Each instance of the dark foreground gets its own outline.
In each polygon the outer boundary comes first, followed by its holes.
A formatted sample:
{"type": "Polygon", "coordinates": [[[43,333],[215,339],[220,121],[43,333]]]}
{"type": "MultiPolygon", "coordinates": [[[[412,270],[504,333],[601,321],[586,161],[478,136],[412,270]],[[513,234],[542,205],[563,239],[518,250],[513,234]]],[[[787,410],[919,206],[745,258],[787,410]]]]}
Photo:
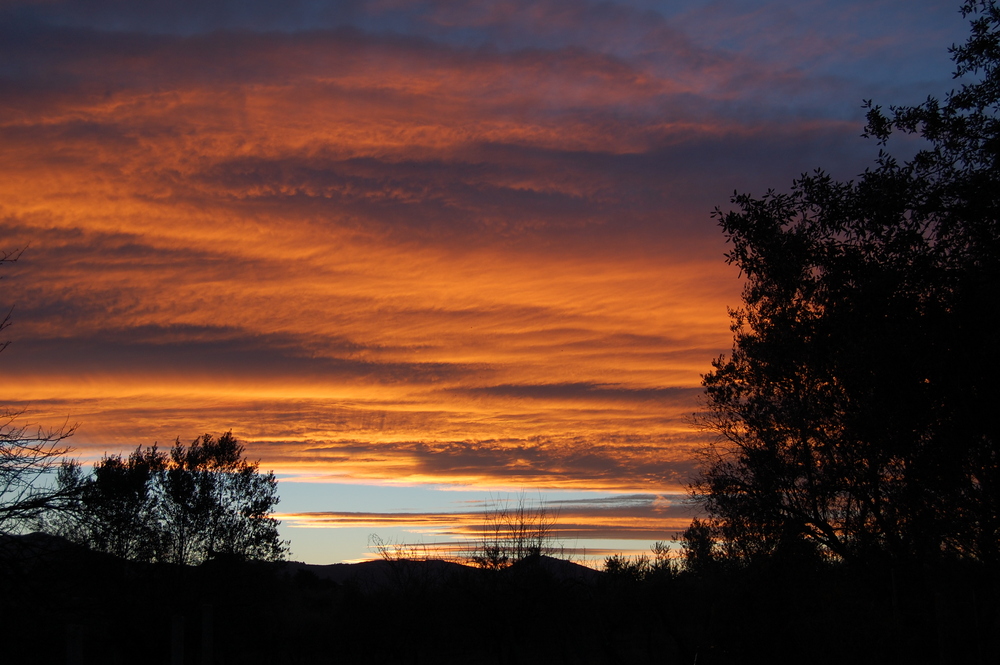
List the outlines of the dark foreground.
{"type": "Polygon", "coordinates": [[[214,561],[198,567],[140,565],[85,551],[49,537],[31,536],[0,541],[0,587],[4,612],[0,630],[3,663],[148,663],[152,664],[307,663],[413,664],[430,663],[699,663],[1000,663],[1000,612],[996,578],[979,569],[957,567],[935,572],[891,570],[859,571],[838,567],[797,566],[793,561],[759,570],[692,575],[666,571],[638,580],[628,574],[599,573],[542,556],[501,572],[477,570],[443,562],[380,561],[350,566],[317,566],[214,561]]]}

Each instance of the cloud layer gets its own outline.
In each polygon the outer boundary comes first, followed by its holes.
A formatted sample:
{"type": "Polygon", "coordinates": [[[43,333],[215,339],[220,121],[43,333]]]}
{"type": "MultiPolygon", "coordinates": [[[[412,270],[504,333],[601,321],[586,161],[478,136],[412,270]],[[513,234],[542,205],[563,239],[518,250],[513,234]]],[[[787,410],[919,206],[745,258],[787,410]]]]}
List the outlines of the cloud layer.
{"type": "Polygon", "coordinates": [[[658,492],[682,489],[704,435],[691,424],[701,375],[729,345],[727,307],[738,304],[740,281],[721,259],[726,247],[709,214],[734,191],[784,187],[800,172],[822,165],[843,178],[863,170],[876,148],[859,140],[862,97],[905,103],[947,88],[945,47],[964,32],[956,13],[929,2],[694,3],[538,1],[475,2],[360,1],[268,4],[208,1],[162,5],[96,1],[0,3],[0,229],[3,248],[28,247],[18,264],[3,268],[2,304],[16,304],[0,399],[43,423],[80,422],[74,442],[82,456],[233,428],[265,465],[297,478],[658,492]]]}
{"type": "Polygon", "coordinates": [[[511,496],[468,502],[465,511],[437,512],[333,512],[285,513],[277,516],[293,528],[376,529],[402,529],[412,536],[412,542],[388,541],[391,550],[395,547],[408,554],[419,556],[468,558],[484,545],[522,535],[541,539],[545,546],[569,554],[589,557],[590,561],[622,550],[594,547],[594,543],[604,544],[616,541],[651,542],[667,540],[687,526],[694,510],[682,495],[631,494],[600,498],[557,500],[539,503],[511,496]]]}

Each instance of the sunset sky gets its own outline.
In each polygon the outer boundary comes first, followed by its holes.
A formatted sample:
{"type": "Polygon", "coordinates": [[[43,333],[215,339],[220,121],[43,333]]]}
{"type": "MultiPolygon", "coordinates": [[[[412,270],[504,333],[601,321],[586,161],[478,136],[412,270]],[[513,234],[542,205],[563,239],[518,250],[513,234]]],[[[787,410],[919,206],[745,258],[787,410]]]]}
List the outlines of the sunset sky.
{"type": "Polygon", "coordinates": [[[16,265],[4,267],[0,306],[14,306],[9,348],[0,357],[0,405],[29,411],[26,421],[50,427],[77,423],[73,455],[91,464],[105,454],[232,430],[262,467],[278,473],[282,529],[296,559],[320,564],[369,557],[368,534],[429,548],[466,543],[489,503],[522,494],[558,517],[560,542],[583,558],[640,549],[670,537],[692,519],[683,493],[706,435],[693,426],[701,376],[731,344],[727,307],[739,306],[741,284],[711,213],[734,193],[787,189],[794,177],[819,166],[846,180],[871,165],[879,148],[861,137],[864,99],[908,105],[953,88],[947,47],[968,34],[957,4],[939,0],[789,1],[382,0],[251,2],[237,0],[0,2],[0,249],[27,248],[16,265]]]}

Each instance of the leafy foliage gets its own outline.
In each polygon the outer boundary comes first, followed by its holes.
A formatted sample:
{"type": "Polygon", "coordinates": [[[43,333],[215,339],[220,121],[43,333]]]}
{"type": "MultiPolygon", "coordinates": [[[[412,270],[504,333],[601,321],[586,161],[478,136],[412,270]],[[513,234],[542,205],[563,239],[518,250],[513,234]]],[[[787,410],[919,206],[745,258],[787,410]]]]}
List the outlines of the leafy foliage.
{"type": "Polygon", "coordinates": [[[75,491],[77,499],[72,512],[47,518],[50,528],[76,542],[86,545],[95,550],[138,561],[153,561],[161,549],[162,537],[158,521],[158,501],[155,486],[155,477],[166,469],[166,456],[154,446],[148,449],[138,448],[125,459],[118,455],[107,456],[95,466],[91,477],[85,479],[81,466],[73,462],[64,463],[59,472],[58,483],[60,487],[75,491]]]}
{"type": "Polygon", "coordinates": [[[634,582],[654,580],[661,577],[670,578],[679,574],[680,570],[677,559],[672,556],[670,546],[660,540],[650,547],[652,556],[644,554],[633,557],[617,554],[606,557],[604,563],[604,571],[609,578],[634,582]]]}
{"type": "Polygon", "coordinates": [[[1000,8],[992,1],[966,2],[962,13],[976,16],[968,43],[952,49],[957,75],[975,79],[941,101],[931,98],[919,106],[882,109],[869,103],[866,134],[885,144],[894,131],[920,134],[928,146],[902,165],[882,150],[875,166],[853,182],[837,182],[820,170],[801,177],[787,194],[770,191],[758,200],[746,194],[733,196],[736,211],[715,213],[732,247],[726,258],[747,276],[742,308],[732,311],[734,346],[703,379],[708,403],[703,423],[721,437],[707,452],[703,472],[692,488],[711,518],[692,532],[694,547],[708,545],[741,562],[784,554],[830,556],[851,560],[936,560],[944,555],[1000,564],[1000,461],[996,419],[991,414],[1000,357],[994,340],[1000,323],[995,303],[1000,295],[1000,140],[997,113],[1000,108],[1000,8]]]}
{"type": "Polygon", "coordinates": [[[116,455],[108,456],[95,466],[93,474],[85,478],[78,464],[66,464],[61,471],[59,482],[68,492],[72,487],[80,494],[76,509],[69,515],[57,516],[50,526],[54,531],[92,548],[135,560],[196,564],[217,556],[270,561],[283,559],[288,545],[277,536],[278,521],[269,515],[278,501],[274,473],[260,474],[257,463],[243,459],[244,447],[229,432],[216,439],[207,433],[185,448],[178,440],[167,455],[155,446],[138,448],[126,458],[116,455]]]}

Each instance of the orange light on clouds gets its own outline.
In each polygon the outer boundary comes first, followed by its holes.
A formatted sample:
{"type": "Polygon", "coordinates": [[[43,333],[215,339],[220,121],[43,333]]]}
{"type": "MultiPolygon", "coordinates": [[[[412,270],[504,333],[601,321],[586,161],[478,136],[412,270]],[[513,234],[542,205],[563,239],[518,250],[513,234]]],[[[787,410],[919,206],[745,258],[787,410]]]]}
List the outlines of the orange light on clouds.
{"type": "MultiPolygon", "coordinates": [[[[527,501],[523,492],[518,500],[502,495],[483,501],[465,501],[465,510],[446,512],[332,512],[283,513],[276,516],[292,528],[310,530],[360,530],[402,533],[408,535],[406,542],[379,537],[391,550],[407,556],[455,558],[466,561],[481,546],[484,539],[503,538],[508,526],[494,511],[513,502],[526,510],[528,530],[541,523],[544,527],[546,546],[592,564],[599,564],[605,555],[623,551],[632,554],[647,552],[650,543],[667,540],[687,526],[691,518],[690,506],[681,497],[664,495],[614,495],[596,499],[555,500],[551,502],[527,501]],[[614,542],[618,548],[608,548],[614,542]]],[[[367,555],[358,559],[377,558],[380,553],[370,547],[367,555]]]]}
{"type": "MultiPolygon", "coordinates": [[[[68,419],[82,423],[75,441],[82,455],[231,427],[269,467],[286,474],[396,482],[603,488],[680,485],[697,435],[688,422],[700,374],[727,339],[725,307],[739,286],[710,253],[648,231],[617,233],[618,217],[631,207],[602,170],[576,167],[564,155],[641,153],[665,135],[718,131],[707,121],[609,123],[594,112],[643,109],[688,87],[602,56],[560,51],[537,56],[473,55],[375,40],[358,53],[358,36],[316,35],[303,40],[234,38],[227,52],[204,40],[193,45],[217,57],[206,72],[196,57],[167,43],[126,60],[107,60],[100,51],[65,67],[84,80],[100,65],[110,89],[102,95],[88,85],[15,98],[2,127],[13,146],[0,157],[2,209],[11,242],[32,244],[16,276],[27,311],[17,320],[18,358],[6,358],[13,381],[5,400],[29,406],[38,420],[68,419]]],[[[634,209],[638,220],[670,213],[642,207],[634,209]]]]}
{"type": "MultiPolygon", "coordinates": [[[[361,23],[192,29],[166,20],[147,30],[143,12],[90,28],[73,6],[52,5],[67,22],[26,24],[0,50],[11,66],[0,70],[0,248],[29,247],[19,262],[4,269],[2,303],[16,305],[10,345],[1,358],[0,404],[25,409],[41,424],[80,423],[72,442],[81,458],[229,429],[286,482],[536,489],[656,494],[683,491],[705,437],[690,421],[699,406],[700,376],[731,343],[727,307],[739,303],[740,279],[723,261],[724,242],[709,215],[736,188],[778,183],[816,165],[812,156],[857,135],[858,124],[840,112],[814,113],[817,102],[842,93],[841,83],[797,65],[776,66],[767,48],[735,30],[745,53],[710,45],[723,38],[706,29],[703,8],[663,15],[608,3],[400,3],[352,2],[361,23]]],[[[647,535],[676,527],[684,517],[645,505],[626,516],[594,511],[564,526],[586,534],[647,535]]],[[[321,505],[287,513],[294,526],[395,523],[387,510],[359,517],[321,505]]],[[[814,64],[842,46],[839,40],[789,41],[814,64]]],[[[463,534],[470,515],[458,509],[434,527],[463,534]]],[[[863,58],[873,47],[851,43],[850,57],[863,58]]],[[[96,3],[92,16],[122,11],[96,3]]]]}

